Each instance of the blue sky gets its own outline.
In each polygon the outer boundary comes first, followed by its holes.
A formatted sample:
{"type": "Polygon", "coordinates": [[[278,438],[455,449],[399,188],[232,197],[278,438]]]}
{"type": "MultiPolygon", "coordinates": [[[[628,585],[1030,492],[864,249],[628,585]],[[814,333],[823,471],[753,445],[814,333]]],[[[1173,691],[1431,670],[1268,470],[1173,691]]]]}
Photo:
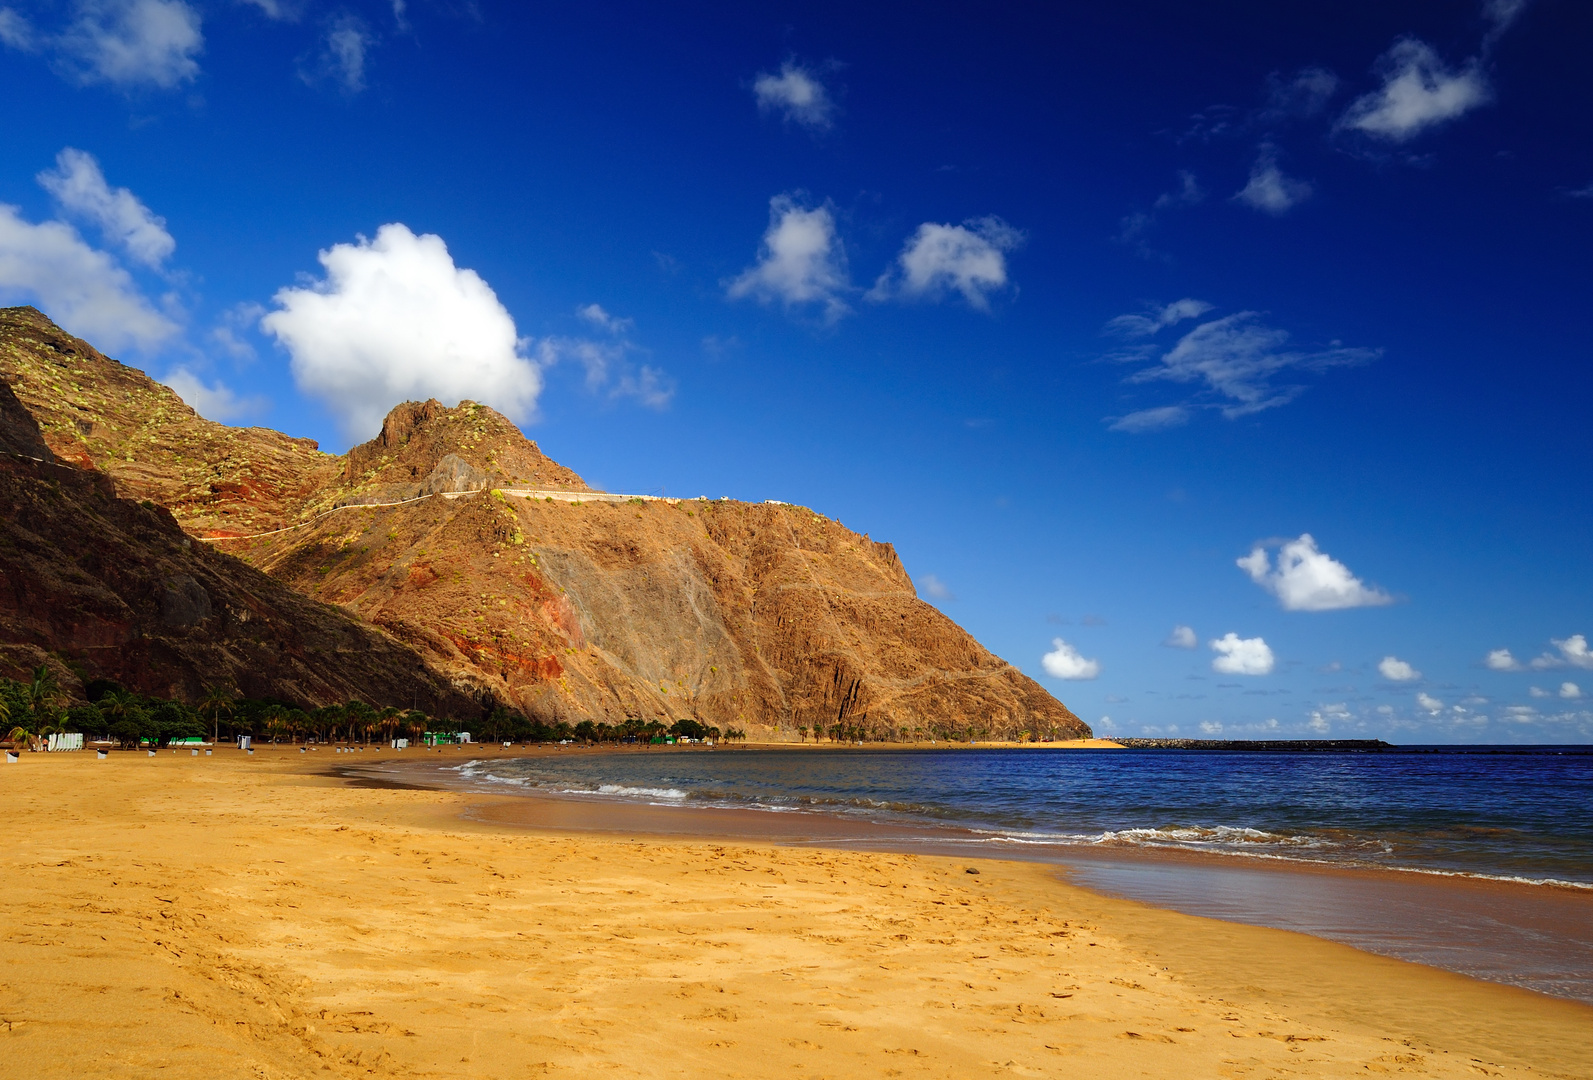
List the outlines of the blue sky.
{"type": "Polygon", "coordinates": [[[0,96],[11,105],[0,167],[0,302],[32,302],[111,353],[168,381],[210,417],[273,426],[341,451],[404,396],[473,397],[508,411],[554,457],[608,490],[797,501],[896,545],[922,594],[1108,734],[1383,736],[1400,742],[1593,740],[1593,569],[1588,321],[1593,204],[1593,118],[1585,75],[1593,12],[1571,0],[1282,4],[900,5],[551,6],[298,0],[0,0],[0,96]]]}

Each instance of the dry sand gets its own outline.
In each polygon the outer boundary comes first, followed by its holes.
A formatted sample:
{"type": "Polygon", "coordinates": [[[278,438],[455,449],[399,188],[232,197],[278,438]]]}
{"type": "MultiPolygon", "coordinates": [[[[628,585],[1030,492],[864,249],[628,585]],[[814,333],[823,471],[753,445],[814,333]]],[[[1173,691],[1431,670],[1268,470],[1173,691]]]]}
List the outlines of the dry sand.
{"type": "Polygon", "coordinates": [[[1593,1076],[1593,1008],[1366,954],[1300,935],[1181,916],[1069,887],[1045,866],[948,859],[712,842],[530,832],[461,819],[482,797],[449,792],[360,788],[320,775],[338,755],[220,750],[214,755],[32,754],[0,771],[0,812],[6,824],[0,895],[0,1077],[541,1077],[972,1077],[1593,1076]]]}

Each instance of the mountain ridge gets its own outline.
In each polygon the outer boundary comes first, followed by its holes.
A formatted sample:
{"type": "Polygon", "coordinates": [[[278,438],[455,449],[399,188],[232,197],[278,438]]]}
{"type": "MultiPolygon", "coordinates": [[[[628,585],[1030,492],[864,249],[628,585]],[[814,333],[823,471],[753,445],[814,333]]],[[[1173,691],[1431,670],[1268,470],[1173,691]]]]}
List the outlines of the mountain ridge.
{"type": "Polygon", "coordinates": [[[987,651],[939,610],[921,600],[892,546],[859,535],[805,507],[732,501],[533,499],[523,489],[595,494],[575,472],[552,460],[504,416],[479,403],[406,402],[391,410],[377,436],[339,456],[264,428],[233,428],[202,419],[167,389],[66,334],[33,309],[0,309],[0,367],[56,456],[102,471],[122,494],[162,505],[183,529],[309,599],[330,604],[410,652],[432,680],[471,700],[500,702],[541,720],[695,719],[769,738],[1071,738],[1089,734],[1088,726],[1031,679],[987,651]]]}

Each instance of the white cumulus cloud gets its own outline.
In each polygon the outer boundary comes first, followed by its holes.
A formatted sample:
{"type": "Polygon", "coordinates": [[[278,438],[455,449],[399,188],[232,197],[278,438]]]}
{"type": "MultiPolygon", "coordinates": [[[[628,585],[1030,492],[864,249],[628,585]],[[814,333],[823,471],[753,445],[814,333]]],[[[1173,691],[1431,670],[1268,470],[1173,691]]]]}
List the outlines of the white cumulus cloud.
{"type": "Polygon", "coordinates": [[[919,590],[922,594],[938,600],[955,600],[956,598],[949,586],[934,574],[925,574],[921,580],[922,584],[919,590]]]}
{"type": "Polygon", "coordinates": [[[1209,647],[1218,654],[1212,661],[1212,669],[1218,673],[1236,675],[1259,676],[1271,673],[1275,663],[1274,654],[1262,637],[1243,639],[1232,631],[1222,637],[1209,642],[1209,647]]]}
{"type": "Polygon", "coordinates": [[[1491,92],[1477,59],[1468,60],[1459,70],[1450,69],[1431,46],[1415,38],[1404,38],[1396,42],[1378,62],[1377,69],[1383,80],[1382,87],[1353,101],[1339,125],[1391,142],[1406,142],[1428,129],[1459,117],[1491,99],[1491,92]]]}
{"type": "Polygon", "coordinates": [[[1559,696],[1564,699],[1579,699],[1584,695],[1578,684],[1568,681],[1562,683],[1559,692],[1559,696]]]}
{"type": "Polygon", "coordinates": [[[1436,715],[1443,709],[1443,702],[1421,691],[1416,698],[1419,709],[1431,715],[1436,715]]]}
{"type": "Polygon", "coordinates": [[[1335,722],[1346,722],[1354,719],[1354,714],[1342,703],[1324,704],[1311,713],[1306,725],[1315,733],[1323,736],[1330,732],[1335,722]]]}
{"type": "Polygon", "coordinates": [[[1233,196],[1235,200],[1268,214],[1280,216],[1311,196],[1313,188],[1309,182],[1289,177],[1279,168],[1277,148],[1265,144],[1261,149],[1245,186],[1233,196]]]}
{"type": "Polygon", "coordinates": [[[131,346],[146,353],[177,335],[179,328],[170,316],[156,309],[140,291],[130,274],[110,255],[87,244],[70,225],[55,220],[34,224],[23,219],[15,206],[0,204],[0,296],[8,302],[32,302],[71,333],[95,342],[98,347],[113,351],[131,346]]]}
{"type": "Polygon", "coordinates": [[[38,173],[38,181],[70,215],[95,223],[108,241],[122,247],[133,259],[150,267],[157,267],[172,254],[176,246],[163,218],[155,214],[126,187],[110,188],[96,159],[86,152],[68,147],[58,153],[55,168],[38,173]]]}
{"type": "Polygon", "coordinates": [[[289,351],[294,379],[302,391],[322,400],[337,416],[346,436],[355,440],[371,437],[391,407],[407,399],[477,400],[522,418],[532,413],[543,383],[537,365],[523,356],[513,320],[488,284],[474,270],[457,267],[440,236],[417,235],[401,223],[382,225],[374,238],[339,244],[318,253],[326,278],[306,285],[281,288],[273,297],[278,308],[261,318],[261,327],[289,351]]]}
{"type": "Polygon", "coordinates": [[[1546,652],[1530,662],[1530,668],[1541,670],[1568,666],[1589,669],[1593,669],[1593,651],[1589,650],[1585,635],[1577,634],[1564,639],[1551,639],[1551,643],[1558,649],[1559,655],[1546,652]]]}
{"type": "Polygon", "coordinates": [[[752,298],[764,303],[778,302],[789,308],[818,305],[827,321],[834,322],[850,310],[842,297],[850,288],[844,248],[837,233],[834,214],[828,204],[811,209],[803,207],[790,194],[780,194],[770,200],[770,223],[765,233],[757,262],[729,283],[726,292],[731,299],[752,298]]]}
{"type": "Polygon", "coordinates": [[[1054,649],[1042,656],[1042,668],[1053,677],[1066,680],[1090,680],[1096,678],[1102,668],[1098,660],[1084,658],[1074,646],[1059,638],[1055,638],[1052,643],[1054,649]]]}
{"type": "Polygon", "coordinates": [[[1008,285],[1006,254],[1021,244],[1024,235],[997,217],[991,216],[953,225],[926,222],[920,225],[898,256],[896,265],[882,274],[866,297],[877,302],[894,298],[935,300],[951,292],[959,293],[970,306],[980,310],[989,309],[989,295],[1008,285]]]}
{"type": "Polygon", "coordinates": [[[1194,630],[1188,625],[1176,625],[1162,644],[1168,647],[1184,649],[1193,649],[1197,647],[1198,641],[1194,630]]]}
{"type": "Polygon", "coordinates": [[[1501,648],[1490,651],[1485,658],[1484,663],[1489,669],[1497,671],[1520,671],[1526,669],[1513,656],[1509,648],[1501,648]]]}
{"type": "Polygon", "coordinates": [[[814,131],[828,130],[832,125],[836,108],[833,96],[813,70],[793,61],[786,61],[777,73],[760,73],[754,80],[753,89],[760,111],[780,113],[786,121],[795,123],[814,131]]]}
{"type": "Polygon", "coordinates": [[[1593,652],[1590,652],[1588,644],[1584,635],[1577,634],[1563,640],[1554,639],[1552,643],[1560,650],[1562,658],[1569,664],[1576,667],[1588,669],[1593,669],[1593,652]]]}
{"type": "Polygon", "coordinates": [[[1235,561],[1255,582],[1275,595],[1285,611],[1322,611],[1392,604],[1392,596],[1375,586],[1367,586],[1344,565],[1318,549],[1311,534],[1302,534],[1299,538],[1280,544],[1275,567],[1265,546],[1258,545],[1246,556],[1235,561]]]}
{"type": "Polygon", "coordinates": [[[1407,682],[1421,679],[1421,672],[1413,668],[1411,664],[1391,655],[1383,658],[1378,665],[1378,670],[1384,679],[1395,682],[1407,682]]]}
{"type": "Polygon", "coordinates": [[[200,72],[195,57],[204,49],[200,14],[184,0],[77,0],[74,19],[54,42],[74,76],[86,83],[102,82],[125,88],[148,86],[169,89],[193,80],[200,72]]]}

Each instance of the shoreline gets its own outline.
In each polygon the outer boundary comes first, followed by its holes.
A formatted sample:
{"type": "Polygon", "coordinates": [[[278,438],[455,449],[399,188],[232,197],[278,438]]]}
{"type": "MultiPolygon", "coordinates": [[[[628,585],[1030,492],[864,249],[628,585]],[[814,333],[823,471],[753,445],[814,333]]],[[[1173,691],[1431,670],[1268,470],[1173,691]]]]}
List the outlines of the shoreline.
{"type": "Polygon", "coordinates": [[[599,1070],[622,1076],[1084,1076],[1421,1073],[1428,1076],[1587,1077],[1593,1056],[1593,1007],[1376,956],[1305,935],[1183,915],[1070,885],[1045,864],[672,837],[644,839],[553,830],[538,832],[478,819],[471,807],[522,799],[429,789],[360,786],[322,773],[337,757],[217,750],[213,757],[40,755],[0,773],[0,812],[18,826],[0,854],[0,1052],[17,1074],[44,1078],[90,1075],[193,1077],[588,1075],[599,1070]]]}
{"type": "Polygon", "coordinates": [[[743,842],[1035,863],[1063,868],[1071,881],[1102,893],[1187,914],[1304,933],[1380,955],[1593,1004],[1593,889],[1580,883],[1534,880],[1416,868],[1336,864],[1328,861],[1158,846],[1095,847],[1085,844],[1014,840],[967,828],[872,821],[817,811],[703,805],[489,786],[453,771],[466,761],[484,759],[461,753],[456,760],[327,761],[324,773],[352,783],[404,783],[467,794],[482,800],[463,811],[471,821],[531,830],[743,842]]]}
{"type": "MultiPolygon", "coordinates": [[[[598,803],[640,809],[767,815],[794,815],[797,820],[842,822],[866,833],[885,835],[900,833],[941,843],[958,842],[1014,845],[1001,853],[980,857],[1026,859],[1024,847],[1095,853],[1102,857],[1227,860],[1238,866],[1274,866],[1284,870],[1403,875],[1541,889],[1554,889],[1593,895],[1593,882],[1399,865],[1377,865],[1217,849],[1197,850],[1168,843],[1099,848],[1083,841],[1037,837],[1019,839],[1002,833],[951,824],[911,825],[867,821],[818,810],[777,808],[751,805],[740,807],[668,802],[649,802],[597,793],[561,793],[540,789],[505,789],[474,786],[469,778],[437,777],[436,782],[411,784],[393,777],[374,775],[379,770],[452,770],[458,767],[424,758],[397,759],[328,762],[324,773],[354,782],[462,791],[519,798],[536,798],[584,804],[598,803]]],[[[635,752],[694,753],[698,748],[639,747],[622,749],[598,746],[561,748],[564,753],[582,755],[635,752]]],[[[771,835],[755,826],[751,830],[705,833],[723,839],[741,839],[771,835]]],[[[506,753],[492,758],[466,753],[459,764],[472,760],[502,761],[539,755],[532,753],[506,753]]],[[[779,744],[760,744],[747,749],[768,750],[785,749],[779,744]]],[[[887,748],[896,744],[864,745],[863,750],[887,748]]],[[[943,746],[903,747],[903,749],[941,750],[943,746]]],[[[1021,750],[1024,746],[978,747],[1021,750]]],[[[840,745],[836,750],[859,749],[840,745]]]]}

